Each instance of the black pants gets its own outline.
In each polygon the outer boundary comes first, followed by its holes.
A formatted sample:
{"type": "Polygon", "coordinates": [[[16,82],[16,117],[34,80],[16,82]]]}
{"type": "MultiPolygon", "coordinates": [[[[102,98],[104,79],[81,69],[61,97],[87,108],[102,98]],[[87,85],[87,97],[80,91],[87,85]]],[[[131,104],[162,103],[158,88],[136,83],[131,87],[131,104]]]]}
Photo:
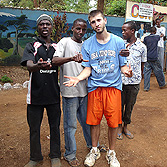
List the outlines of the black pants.
{"type": "Polygon", "coordinates": [[[59,158],[61,157],[60,146],[60,128],[59,130],[60,122],[61,111],[60,108],[60,104],[58,103],[59,104],[44,105],[46,106],[40,105],[28,105],[27,108],[27,120],[29,125],[30,131],[30,160],[37,161],[41,160],[43,159],[41,151],[40,134],[40,128],[43,117],[44,108],[46,108],[48,119],[49,124],[50,128],[50,152],[49,157],[52,158],[59,158]]]}
{"type": "Polygon", "coordinates": [[[121,94],[122,100],[122,121],[126,124],[130,124],[131,122],[131,116],[134,105],[136,102],[137,97],[140,87],[140,85],[138,84],[130,85],[131,84],[127,85],[123,85],[121,94]]]}

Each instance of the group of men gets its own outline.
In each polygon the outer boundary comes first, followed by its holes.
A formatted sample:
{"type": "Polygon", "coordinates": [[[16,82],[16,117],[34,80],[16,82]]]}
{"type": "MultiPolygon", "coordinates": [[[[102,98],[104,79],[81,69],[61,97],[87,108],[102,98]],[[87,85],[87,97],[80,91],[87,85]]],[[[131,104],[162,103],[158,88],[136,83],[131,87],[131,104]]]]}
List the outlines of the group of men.
{"type": "Polygon", "coordinates": [[[119,37],[108,32],[106,28],[107,20],[103,13],[99,10],[94,10],[89,13],[88,19],[92,28],[96,33],[83,43],[82,38],[85,35],[87,27],[87,22],[82,19],[76,19],[72,25],[73,37],[63,37],[57,45],[51,39],[51,35],[53,26],[53,22],[51,17],[45,14],[41,15],[37,20],[37,27],[39,36],[35,42],[28,43],[24,51],[21,65],[26,66],[30,73],[30,78],[27,97],[27,119],[30,130],[30,161],[24,167],[32,167],[38,165],[43,159],[41,151],[40,136],[40,128],[43,116],[44,109],[46,108],[50,130],[50,152],[49,156],[51,160],[51,167],[60,167],[61,163],[60,159],[61,155],[60,146],[60,118],[61,114],[60,103],[60,92],[62,96],[65,148],[64,159],[68,162],[70,166],[79,166],[80,163],[76,156],[76,145],[75,134],[77,127],[77,118],[82,127],[84,136],[87,146],[90,150],[84,161],[84,165],[90,167],[94,165],[96,160],[100,158],[99,142],[100,130],[100,123],[104,114],[107,121],[108,127],[108,136],[109,148],[106,155],[106,158],[110,167],[120,167],[120,164],[116,157],[115,149],[116,139],[123,139],[123,134],[131,140],[134,135],[127,129],[127,125],[131,123],[131,113],[136,100],[143,70],[143,65],[147,60],[147,56],[146,47],[143,43],[136,40],[135,35],[136,26],[133,21],[124,23],[122,27],[123,38],[127,40],[127,44],[119,37]],[[58,82],[58,66],[60,66],[60,73],[59,77],[60,83],[60,91],[58,82]],[[122,127],[122,120],[124,124],[122,127]]]}

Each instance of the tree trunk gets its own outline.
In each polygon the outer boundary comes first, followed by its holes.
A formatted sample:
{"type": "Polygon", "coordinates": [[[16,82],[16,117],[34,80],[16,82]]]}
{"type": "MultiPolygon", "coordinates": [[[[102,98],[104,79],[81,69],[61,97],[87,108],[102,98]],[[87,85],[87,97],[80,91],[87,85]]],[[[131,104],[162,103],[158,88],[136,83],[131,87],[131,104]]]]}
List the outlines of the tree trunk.
{"type": "Polygon", "coordinates": [[[34,4],[34,7],[37,8],[38,6],[37,0],[33,0],[34,4]]]}
{"type": "Polygon", "coordinates": [[[97,9],[102,11],[103,13],[104,9],[104,0],[98,0],[97,9]]]}
{"type": "Polygon", "coordinates": [[[13,52],[12,56],[13,55],[18,55],[18,30],[16,28],[15,38],[15,42],[13,52]]]}

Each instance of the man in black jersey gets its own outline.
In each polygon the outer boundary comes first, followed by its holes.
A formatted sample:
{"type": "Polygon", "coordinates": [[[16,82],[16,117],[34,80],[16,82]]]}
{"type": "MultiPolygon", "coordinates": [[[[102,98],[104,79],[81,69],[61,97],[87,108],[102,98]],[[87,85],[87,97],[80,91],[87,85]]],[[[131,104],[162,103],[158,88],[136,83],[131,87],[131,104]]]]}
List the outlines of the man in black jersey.
{"type": "Polygon", "coordinates": [[[36,41],[27,44],[22,58],[21,65],[26,66],[30,73],[30,77],[28,89],[27,100],[27,119],[30,130],[30,159],[29,163],[24,166],[27,167],[32,167],[36,165],[44,159],[41,152],[40,135],[40,128],[43,117],[44,108],[46,109],[50,128],[50,152],[49,156],[51,159],[51,167],[61,167],[60,159],[61,155],[60,148],[60,128],[59,130],[61,113],[60,106],[60,95],[58,81],[58,66],[52,66],[50,63],[53,57],[53,55],[56,49],[56,44],[51,40],[50,36],[52,32],[53,24],[52,18],[46,14],[42,14],[37,20],[37,27],[39,36],[36,41]]]}

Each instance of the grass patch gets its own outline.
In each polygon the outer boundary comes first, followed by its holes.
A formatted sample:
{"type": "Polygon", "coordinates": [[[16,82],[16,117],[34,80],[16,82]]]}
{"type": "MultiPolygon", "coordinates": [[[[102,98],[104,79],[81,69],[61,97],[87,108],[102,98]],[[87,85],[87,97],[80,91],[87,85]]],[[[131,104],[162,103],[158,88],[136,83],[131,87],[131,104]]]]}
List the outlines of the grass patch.
{"type": "Polygon", "coordinates": [[[13,51],[13,48],[11,48],[7,51],[9,52],[4,52],[1,48],[0,51],[0,58],[3,59],[12,55],[13,51]]]}
{"type": "Polygon", "coordinates": [[[18,40],[19,45],[23,48],[25,48],[26,44],[30,42],[34,41],[34,38],[19,38],[19,42],[18,40]]]}

